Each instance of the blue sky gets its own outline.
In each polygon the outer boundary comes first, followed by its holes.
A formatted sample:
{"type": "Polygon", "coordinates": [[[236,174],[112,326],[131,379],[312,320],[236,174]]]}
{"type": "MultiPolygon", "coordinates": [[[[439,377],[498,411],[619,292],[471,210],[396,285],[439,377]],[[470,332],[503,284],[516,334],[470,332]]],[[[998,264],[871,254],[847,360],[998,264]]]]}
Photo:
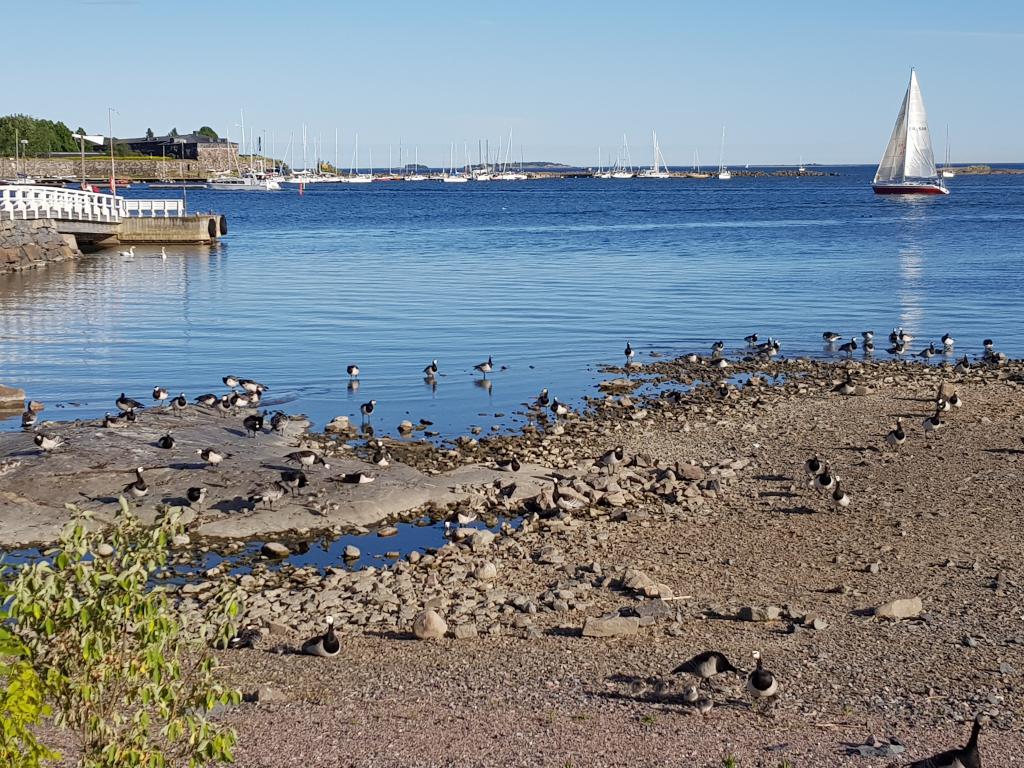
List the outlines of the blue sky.
{"type": "Polygon", "coordinates": [[[359,132],[362,163],[387,164],[388,145],[418,146],[421,163],[439,164],[453,141],[459,146],[489,137],[493,146],[512,129],[514,156],[593,165],[599,146],[614,155],[627,133],[634,162],[650,162],[650,131],[655,128],[668,163],[689,165],[697,148],[703,163],[717,164],[721,126],[726,124],[728,163],[878,162],[896,115],[912,64],[918,69],[938,156],[948,122],[954,161],[1024,161],[1024,100],[1019,97],[1024,67],[1024,4],[1015,2],[584,2],[575,0],[468,2],[297,0],[290,3],[260,0],[52,0],[46,3],[5,3],[0,15],[8,72],[0,99],[0,113],[24,112],[105,133],[107,106],[116,107],[114,135],[194,129],[205,123],[236,138],[241,108],[248,126],[276,136],[279,153],[305,122],[311,136],[322,134],[328,159],[334,159],[334,129],[341,130],[342,164],[348,166],[354,132],[359,132]]]}

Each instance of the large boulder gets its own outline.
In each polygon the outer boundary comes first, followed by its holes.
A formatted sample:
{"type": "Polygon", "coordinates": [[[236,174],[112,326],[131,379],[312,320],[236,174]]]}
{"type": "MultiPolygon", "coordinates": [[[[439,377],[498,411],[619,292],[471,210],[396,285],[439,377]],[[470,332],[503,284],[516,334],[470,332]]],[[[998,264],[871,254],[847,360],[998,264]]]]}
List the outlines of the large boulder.
{"type": "Polygon", "coordinates": [[[0,410],[20,410],[24,407],[25,397],[25,390],[0,384],[0,410]]]}
{"type": "Polygon", "coordinates": [[[420,612],[415,618],[413,624],[413,631],[416,637],[421,640],[438,639],[443,638],[447,631],[447,623],[436,611],[429,609],[420,612]]]}

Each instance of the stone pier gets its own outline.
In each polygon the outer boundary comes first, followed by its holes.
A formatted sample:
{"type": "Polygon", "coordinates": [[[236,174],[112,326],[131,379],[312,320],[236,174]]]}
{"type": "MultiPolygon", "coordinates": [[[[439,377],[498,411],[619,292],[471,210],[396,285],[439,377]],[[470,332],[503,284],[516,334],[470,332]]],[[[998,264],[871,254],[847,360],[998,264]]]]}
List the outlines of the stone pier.
{"type": "Polygon", "coordinates": [[[75,236],[71,234],[62,234],[53,220],[45,219],[31,220],[0,220],[0,273],[13,272],[74,258],[81,255],[75,236]]]}

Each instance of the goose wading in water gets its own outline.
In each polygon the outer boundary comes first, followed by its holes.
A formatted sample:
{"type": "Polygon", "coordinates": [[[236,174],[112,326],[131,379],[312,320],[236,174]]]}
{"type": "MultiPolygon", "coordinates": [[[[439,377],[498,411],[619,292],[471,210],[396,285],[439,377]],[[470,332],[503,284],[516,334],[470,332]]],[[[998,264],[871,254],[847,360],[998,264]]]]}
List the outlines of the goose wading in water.
{"type": "Polygon", "coordinates": [[[302,654],[324,657],[332,657],[337,655],[340,651],[340,641],[335,633],[334,626],[334,618],[329,615],[324,618],[327,625],[327,629],[325,633],[321,635],[313,637],[302,644],[301,648],[302,654]]]}
{"type": "Polygon", "coordinates": [[[493,363],[492,356],[489,356],[487,360],[474,366],[474,369],[479,372],[485,377],[493,370],[493,363]]]}

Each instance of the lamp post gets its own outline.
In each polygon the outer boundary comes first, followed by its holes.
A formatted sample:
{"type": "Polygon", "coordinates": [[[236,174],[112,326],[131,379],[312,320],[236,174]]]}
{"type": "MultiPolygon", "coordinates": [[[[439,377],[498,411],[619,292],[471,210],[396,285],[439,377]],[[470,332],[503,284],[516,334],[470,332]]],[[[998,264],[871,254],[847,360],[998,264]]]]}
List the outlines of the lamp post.
{"type": "Polygon", "coordinates": [[[19,133],[17,128],[15,126],[15,179],[17,179],[19,171],[19,133]]]}
{"type": "Polygon", "coordinates": [[[111,175],[110,178],[110,189],[111,195],[116,196],[116,180],[114,154],[114,141],[112,133],[112,115],[115,110],[111,107],[108,107],[108,131],[110,146],[111,175]]]}
{"type": "Polygon", "coordinates": [[[21,139],[20,143],[22,147],[22,155],[23,165],[25,169],[25,174],[26,179],[28,178],[27,167],[27,160],[26,147],[29,141],[25,139],[21,139]]]}

